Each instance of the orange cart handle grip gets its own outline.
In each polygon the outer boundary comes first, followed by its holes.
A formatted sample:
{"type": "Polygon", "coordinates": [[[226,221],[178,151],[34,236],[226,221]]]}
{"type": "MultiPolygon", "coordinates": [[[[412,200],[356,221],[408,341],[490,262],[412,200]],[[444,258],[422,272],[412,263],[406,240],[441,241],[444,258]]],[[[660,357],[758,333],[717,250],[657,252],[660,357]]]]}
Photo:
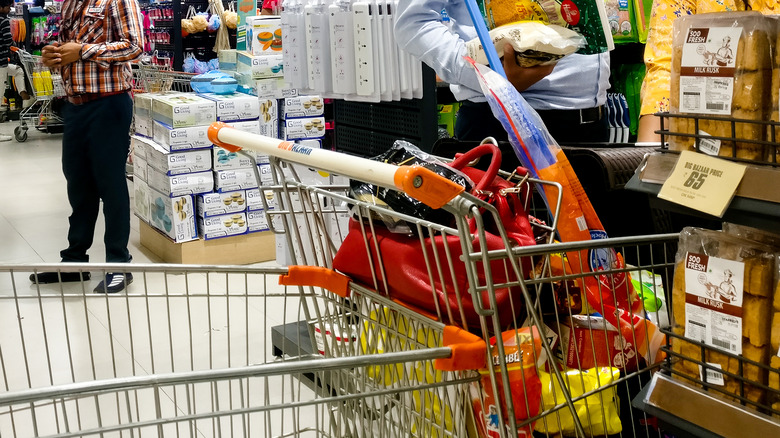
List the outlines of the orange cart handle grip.
{"type": "Polygon", "coordinates": [[[441,371],[460,371],[482,369],[486,368],[487,364],[487,346],[485,341],[480,337],[462,329],[454,326],[445,326],[443,334],[443,346],[451,348],[453,354],[448,358],[434,360],[434,368],[441,371]]]}
{"type": "Polygon", "coordinates": [[[342,297],[348,297],[350,278],[342,274],[328,268],[312,266],[289,266],[287,274],[280,275],[279,280],[279,285],[294,286],[311,286],[324,288],[342,297]]]}

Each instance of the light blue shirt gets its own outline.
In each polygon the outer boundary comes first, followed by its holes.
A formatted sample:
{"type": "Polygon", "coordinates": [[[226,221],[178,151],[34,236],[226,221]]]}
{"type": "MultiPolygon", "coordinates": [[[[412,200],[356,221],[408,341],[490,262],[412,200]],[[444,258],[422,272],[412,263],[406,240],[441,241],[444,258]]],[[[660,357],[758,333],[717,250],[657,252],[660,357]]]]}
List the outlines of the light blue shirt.
{"type": "MultiPolygon", "coordinates": [[[[396,19],[395,36],[399,46],[432,68],[442,80],[450,84],[454,97],[460,101],[467,100],[478,102],[485,102],[474,68],[463,59],[466,52],[465,42],[477,37],[464,0],[400,0],[396,19]],[[449,28],[441,22],[441,9],[446,9],[451,21],[449,28]]],[[[610,66],[608,52],[595,55],[573,54],[565,57],[557,63],[552,73],[521,93],[532,107],[538,110],[553,109],[581,109],[595,107],[606,103],[606,92],[609,87],[610,66]]]]}

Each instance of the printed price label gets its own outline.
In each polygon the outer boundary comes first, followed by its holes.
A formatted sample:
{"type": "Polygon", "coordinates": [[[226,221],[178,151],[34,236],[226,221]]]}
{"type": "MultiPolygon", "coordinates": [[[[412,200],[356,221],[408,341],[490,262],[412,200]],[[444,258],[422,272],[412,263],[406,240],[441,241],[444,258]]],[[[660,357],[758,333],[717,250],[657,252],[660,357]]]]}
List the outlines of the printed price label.
{"type": "MultiPolygon", "coordinates": [[[[705,368],[698,364],[700,379],[712,385],[725,386],[725,381],[722,373],[714,369],[709,368],[703,369],[705,368]]],[[[722,365],[715,363],[708,363],[708,365],[718,369],[722,369],[722,365]]]]}
{"type": "Polygon", "coordinates": [[[730,203],[744,175],[746,166],[710,156],[689,151],[682,152],[672,173],[663,185],[658,195],[659,198],[663,199],[716,216],[721,217],[730,203]]]}

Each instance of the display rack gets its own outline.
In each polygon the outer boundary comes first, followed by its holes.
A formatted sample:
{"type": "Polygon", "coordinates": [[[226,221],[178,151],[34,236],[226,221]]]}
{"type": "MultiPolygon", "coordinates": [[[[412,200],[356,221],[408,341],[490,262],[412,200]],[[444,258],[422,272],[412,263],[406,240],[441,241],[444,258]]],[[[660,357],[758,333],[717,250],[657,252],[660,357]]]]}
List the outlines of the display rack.
{"type": "Polygon", "coordinates": [[[780,230],[780,193],[772,188],[780,184],[780,166],[777,149],[780,145],[777,141],[776,133],[780,127],[780,123],[775,121],[762,121],[716,116],[700,116],[664,113],[655,114],[661,119],[661,128],[657,133],[661,135],[662,142],[656,153],[646,156],[637,171],[626,185],[628,189],[648,194],[653,205],[661,209],[717,222],[726,221],[743,224],[776,232],[780,230]],[[674,168],[680,152],[673,150],[675,144],[688,143],[693,150],[701,152],[708,142],[716,141],[738,145],[730,149],[730,156],[719,156],[721,158],[746,164],[748,167],[734,198],[721,219],[656,197],[674,168]],[[736,157],[740,144],[755,148],[760,147],[764,149],[763,159],[752,160],[736,157]],[[728,127],[730,134],[725,136],[709,135],[699,128],[710,126],[713,122],[723,124],[728,127]],[[759,138],[745,138],[736,134],[764,132],[759,138]],[[692,127],[680,130],[680,126],[692,127]]]}

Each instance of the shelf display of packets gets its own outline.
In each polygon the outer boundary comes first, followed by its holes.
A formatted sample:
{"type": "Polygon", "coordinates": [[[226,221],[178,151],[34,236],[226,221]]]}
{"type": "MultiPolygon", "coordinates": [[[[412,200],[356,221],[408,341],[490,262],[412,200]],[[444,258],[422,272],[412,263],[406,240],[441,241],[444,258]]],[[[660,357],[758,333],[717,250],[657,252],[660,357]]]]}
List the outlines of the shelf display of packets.
{"type": "Polygon", "coordinates": [[[247,52],[238,52],[237,57],[237,71],[241,73],[250,73],[253,79],[275,78],[279,78],[283,77],[283,63],[281,54],[267,54],[255,56],[247,52]]]}
{"type": "Polygon", "coordinates": [[[247,232],[247,218],[245,212],[202,218],[198,218],[198,225],[200,236],[206,240],[244,234],[247,232]]]}
{"type": "Polygon", "coordinates": [[[319,96],[313,95],[311,96],[301,96],[285,98],[280,100],[279,109],[279,113],[282,119],[292,118],[311,117],[324,115],[324,106],[323,99],[319,96]]]}
{"type": "Polygon", "coordinates": [[[230,192],[201,194],[197,196],[197,213],[199,217],[208,217],[236,213],[244,211],[247,209],[246,193],[242,190],[230,192]]]}
{"type": "Polygon", "coordinates": [[[212,166],[211,157],[211,148],[172,152],[167,152],[154,142],[150,142],[148,149],[147,147],[146,161],[148,166],[169,176],[201,172],[210,170],[212,166]]]}
{"type": "Polygon", "coordinates": [[[236,169],[215,171],[215,187],[218,192],[236,191],[237,190],[257,188],[258,186],[258,180],[255,168],[249,168],[247,169],[236,169]]]}
{"type": "Polygon", "coordinates": [[[231,152],[215,145],[213,149],[213,169],[215,171],[252,168],[254,164],[250,156],[249,156],[244,152],[231,152]]]}
{"type": "Polygon", "coordinates": [[[133,203],[132,207],[135,214],[142,220],[148,223],[151,221],[150,206],[150,189],[147,183],[140,178],[134,177],[133,180],[133,203]]]}
{"type": "Polygon", "coordinates": [[[153,119],[164,123],[174,128],[209,125],[216,120],[216,105],[214,101],[204,98],[192,93],[175,93],[171,94],[159,95],[153,98],[152,103],[152,107],[153,119]]]}
{"type": "Polygon", "coordinates": [[[191,195],[177,196],[172,198],[151,188],[150,193],[150,224],[167,235],[177,243],[194,240],[198,237],[194,213],[193,197],[191,195]]]}
{"type": "Polygon", "coordinates": [[[212,192],[214,188],[214,176],[212,171],[199,172],[180,175],[170,176],[152,167],[148,166],[147,171],[148,176],[147,181],[150,187],[170,197],[179,196],[190,194],[196,194],[212,192]]]}
{"type": "Polygon", "coordinates": [[[199,96],[216,102],[216,116],[217,120],[226,122],[244,120],[252,120],[257,119],[260,115],[260,103],[257,97],[242,93],[220,94],[206,93],[199,96]]]}
{"type": "Polygon", "coordinates": [[[153,121],[153,140],[168,152],[191,149],[210,148],[212,144],[207,135],[209,126],[208,124],[199,126],[176,128],[162,122],[153,121]]]}
{"type": "Polygon", "coordinates": [[[269,229],[266,211],[262,210],[255,210],[253,211],[247,211],[246,215],[248,228],[247,232],[251,233],[254,232],[268,231],[269,229]]]}
{"type": "Polygon", "coordinates": [[[296,140],[320,138],[324,136],[325,132],[325,121],[324,117],[315,117],[311,118],[285,119],[280,123],[281,137],[285,140],[296,140]]]}

